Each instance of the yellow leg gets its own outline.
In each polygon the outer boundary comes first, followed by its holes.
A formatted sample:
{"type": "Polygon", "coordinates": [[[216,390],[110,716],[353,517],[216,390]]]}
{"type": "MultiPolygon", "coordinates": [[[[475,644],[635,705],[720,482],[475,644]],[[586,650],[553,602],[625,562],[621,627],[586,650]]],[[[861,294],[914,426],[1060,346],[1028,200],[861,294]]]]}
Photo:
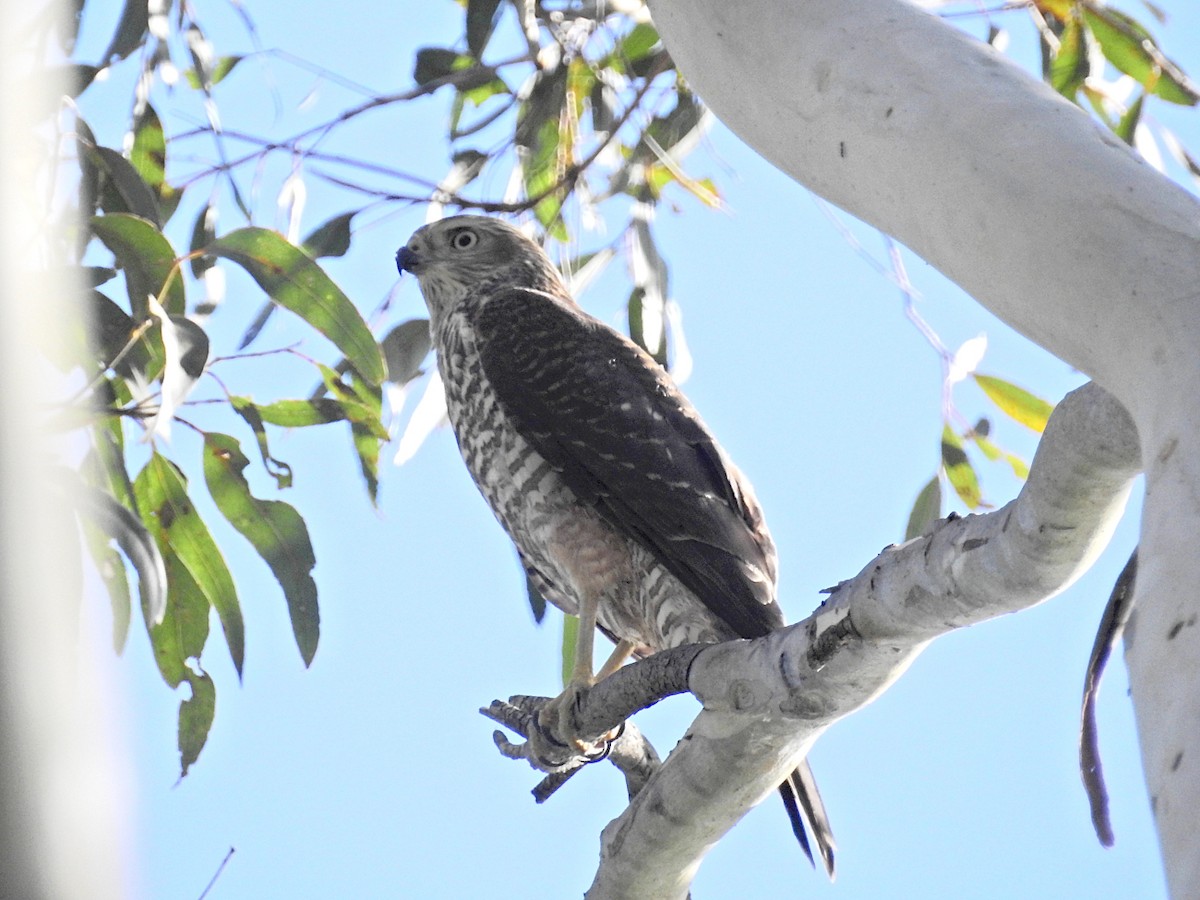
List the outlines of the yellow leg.
{"type": "Polygon", "coordinates": [[[580,603],[578,614],[579,622],[577,634],[576,649],[570,687],[589,687],[596,682],[593,675],[593,649],[598,611],[598,602],[595,597],[585,596],[580,603]]]}
{"type": "Polygon", "coordinates": [[[595,676],[595,681],[601,681],[621,668],[637,646],[635,642],[622,639],[617,644],[608,659],[595,676]]]}
{"type": "Polygon", "coordinates": [[[549,702],[541,711],[540,718],[544,725],[554,725],[558,734],[580,752],[587,752],[592,748],[574,735],[573,709],[581,693],[619,668],[635,647],[632,642],[621,640],[598,674],[593,672],[594,659],[593,648],[597,621],[598,601],[595,597],[583,597],[580,603],[578,614],[579,622],[574,663],[570,680],[560,695],[549,702]]]}

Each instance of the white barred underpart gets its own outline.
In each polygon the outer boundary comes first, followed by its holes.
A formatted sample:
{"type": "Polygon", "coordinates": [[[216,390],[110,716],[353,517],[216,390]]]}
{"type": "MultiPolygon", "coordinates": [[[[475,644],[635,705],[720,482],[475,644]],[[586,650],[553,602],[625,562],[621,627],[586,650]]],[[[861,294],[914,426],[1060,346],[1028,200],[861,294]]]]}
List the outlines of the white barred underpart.
{"type": "Polygon", "coordinates": [[[575,614],[582,585],[574,583],[562,559],[566,550],[572,553],[572,569],[596,572],[597,582],[606,584],[597,610],[600,626],[613,636],[637,642],[644,653],[690,643],[733,639],[738,636],[658,562],[652,553],[634,539],[622,535],[581,503],[546,460],[522,437],[498,403],[482,369],[468,315],[479,294],[457,303],[445,316],[434,316],[434,343],[447,400],[447,410],[467,468],[503,527],[515,542],[534,583],[548,600],[565,612],[575,614]],[[626,573],[613,581],[613,572],[626,573]]]}

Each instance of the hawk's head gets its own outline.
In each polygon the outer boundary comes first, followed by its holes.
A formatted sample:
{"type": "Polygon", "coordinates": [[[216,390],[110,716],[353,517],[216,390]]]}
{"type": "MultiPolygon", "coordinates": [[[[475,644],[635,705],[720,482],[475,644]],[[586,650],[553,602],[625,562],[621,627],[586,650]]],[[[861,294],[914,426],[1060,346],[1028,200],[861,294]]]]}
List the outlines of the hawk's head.
{"type": "Polygon", "coordinates": [[[498,284],[508,287],[524,287],[565,296],[566,292],[558,273],[543,250],[516,228],[500,220],[481,216],[461,215],[433,222],[418,229],[397,253],[396,259],[399,272],[411,271],[418,278],[422,292],[435,318],[455,306],[469,295],[498,284]]]}

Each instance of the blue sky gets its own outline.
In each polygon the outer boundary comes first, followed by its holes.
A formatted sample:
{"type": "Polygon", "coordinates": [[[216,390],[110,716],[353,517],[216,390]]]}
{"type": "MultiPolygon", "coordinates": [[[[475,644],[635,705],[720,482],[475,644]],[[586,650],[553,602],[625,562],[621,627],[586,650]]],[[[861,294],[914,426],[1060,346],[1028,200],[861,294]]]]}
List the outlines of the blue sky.
{"type": "MultiPolygon", "coordinates": [[[[195,898],[234,846],[211,898],[579,896],[591,881],[601,828],[623,808],[623,784],[614,770],[594,765],[541,808],[528,795],[536,773],[498,757],[478,707],[510,693],[554,693],[559,687],[559,620],[533,625],[510,544],[471,485],[448,430],[437,431],[407,466],[385,468],[378,511],[368,502],[343,433],[330,426],[277,437],[273,447],[296,471],[296,486],[283,497],[305,514],[317,553],[323,632],[314,664],[306,671],[291,638],[284,600],[262,562],[208,510],[238,583],[246,619],[246,668],[241,686],[215,634],[204,658],[219,691],[215,726],[197,766],[177,785],[176,717],[179,700],[157,677],[144,632],[135,626],[123,657],[107,649],[109,614],[103,596],[85,604],[84,650],[113,692],[113,714],[131,793],[129,893],[136,898],[195,898]]],[[[709,856],[696,880],[694,897],[1092,898],[1165,896],[1121,663],[1112,665],[1100,703],[1101,741],[1118,844],[1105,851],[1093,835],[1075,761],[1079,695],[1091,641],[1112,582],[1136,540],[1136,501],[1104,558],[1071,590],[1046,605],[941,639],[876,703],[828,731],[811,755],[841,849],[836,886],[809,870],[775,801],[753,810],[709,856]]],[[[696,367],[685,389],[757,490],[781,552],[781,604],[792,621],[819,604],[820,590],[852,575],[902,533],[912,500],[937,467],[941,425],[939,360],[903,315],[901,297],[830,224],[813,199],[719,126],[688,162],[689,174],[717,179],[729,211],[712,213],[681,193],[655,224],[696,367]]],[[[251,9],[265,47],[279,47],[385,92],[409,86],[415,47],[448,44],[459,34],[459,8],[449,1],[297,6],[264,0],[251,9]]],[[[981,367],[1056,400],[1084,379],[992,318],[924,263],[905,253],[923,315],[951,348],[986,331],[990,349],[981,367]]],[[[243,63],[216,92],[226,126],[288,135],[331,114],[344,99],[334,86],[276,60],[243,63]],[[271,75],[279,84],[282,114],[261,89],[271,75]]],[[[424,219],[422,208],[360,222],[351,253],[326,268],[365,313],[396,289],[385,325],[425,314],[414,280],[397,285],[392,253],[424,219]]],[[[440,139],[449,99],[436,96],[364,120],[339,139],[343,146],[435,179],[449,166],[440,139]]],[[[252,388],[260,399],[306,395],[315,380],[306,367],[281,364],[265,370],[227,364],[221,375],[236,392],[252,388]]],[[[231,273],[228,300],[211,322],[215,354],[229,353],[263,298],[249,281],[231,273]]],[[[1200,73],[1200,11],[1172,0],[1165,49],[1188,70],[1200,73]]],[[[691,698],[675,698],[638,718],[661,752],[668,752],[696,711],[691,698]]],[[[962,385],[955,398],[967,416],[992,415],[996,441],[1030,458],[1036,438],[993,412],[974,386],[962,385]]],[[[228,4],[198,1],[195,11],[223,54],[250,49],[228,4]]],[[[118,74],[84,110],[101,141],[119,147],[124,121],[105,117],[129,91],[118,74]]],[[[627,289],[616,271],[585,295],[587,308],[617,324],[627,289]]],[[[354,205],[324,186],[312,187],[302,232],[354,205]]],[[[1020,487],[997,466],[986,466],[983,492],[999,506],[1020,487]]],[[[87,20],[82,45],[103,49],[120,9],[87,20]]],[[[1195,112],[1152,111],[1200,150],[1195,112]]],[[[171,450],[199,482],[197,441],[177,428],[171,450]]],[[[280,168],[263,174],[259,224],[271,226],[280,168]]],[[[260,341],[278,347],[299,333],[277,320],[260,341]]],[[[869,252],[885,259],[883,243],[869,228],[851,226],[869,252]]]]}

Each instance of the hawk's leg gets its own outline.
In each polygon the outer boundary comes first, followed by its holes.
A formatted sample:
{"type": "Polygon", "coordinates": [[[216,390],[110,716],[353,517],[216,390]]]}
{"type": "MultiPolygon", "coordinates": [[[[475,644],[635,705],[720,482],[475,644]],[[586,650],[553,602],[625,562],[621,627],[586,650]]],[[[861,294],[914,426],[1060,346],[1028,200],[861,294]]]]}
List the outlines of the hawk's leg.
{"type": "MultiPolygon", "coordinates": [[[[578,607],[579,624],[571,679],[560,695],[552,700],[540,711],[539,722],[545,728],[552,728],[556,734],[574,750],[585,755],[595,754],[596,744],[582,739],[574,723],[573,712],[581,694],[597,682],[619,669],[637,645],[633,642],[621,639],[599,672],[594,672],[593,648],[597,618],[598,599],[586,596],[578,607]]],[[[603,744],[617,736],[615,732],[600,737],[596,743],[603,744]]]]}
{"type": "Polygon", "coordinates": [[[572,674],[568,683],[560,694],[545,705],[539,714],[539,722],[543,728],[551,728],[557,736],[572,749],[586,755],[594,749],[578,735],[572,714],[581,694],[596,682],[593,672],[593,647],[597,622],[599,599],[594,593],[588,593],[580,599],[577,613],[579,621],[572,674]]]}
{"type": "Polygon", "coordinates": [[[622,667],[638,645],[633,641],[622,639],[616,645],[609,658],[595,675],[595,681],[598,682],[613,674],[622,667]]]}

